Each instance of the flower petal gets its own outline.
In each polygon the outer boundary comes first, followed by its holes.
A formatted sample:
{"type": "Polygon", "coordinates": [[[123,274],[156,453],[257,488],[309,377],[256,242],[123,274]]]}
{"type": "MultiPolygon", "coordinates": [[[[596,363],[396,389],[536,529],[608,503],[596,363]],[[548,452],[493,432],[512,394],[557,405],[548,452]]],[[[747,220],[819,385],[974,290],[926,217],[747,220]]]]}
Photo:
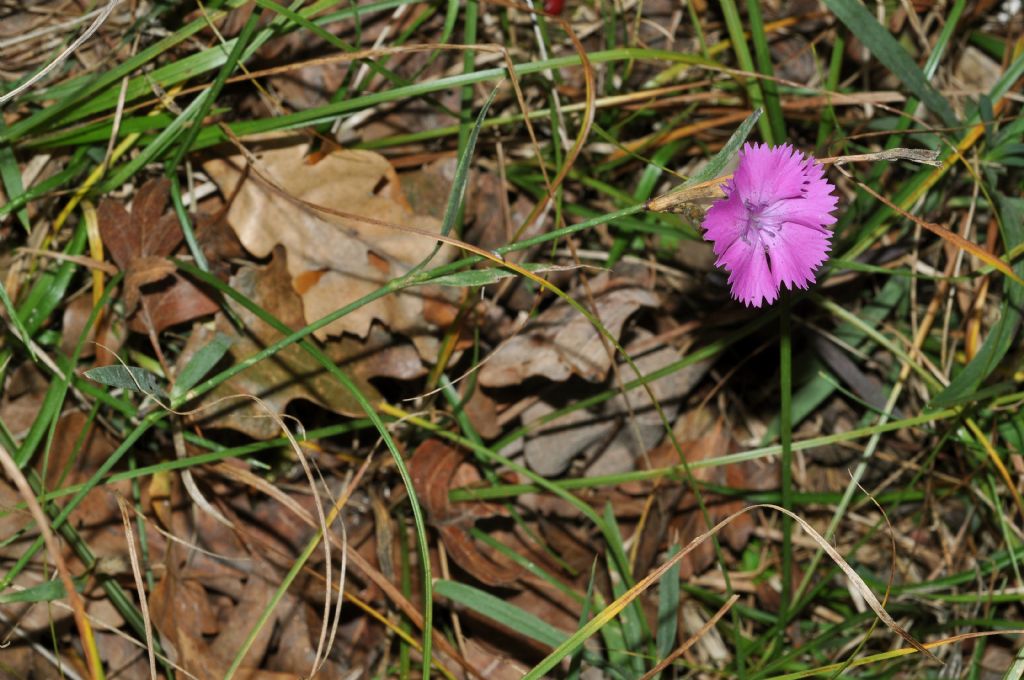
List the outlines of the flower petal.
{"type": "Polygon", "coordinates": [[[704,239],[712,242],[714,251],[717,256],[721,256],[736,240],[740,238],[747,227],[748,213],[738,195],[733,191],[724,199],[715,202],[708,210],[702,223],[704,231],[704,239]]]}
{"type": "Polygon", "coordinates": [[[777,201],[801,196],[804,176],[804,157],[788,144],[773,148],[765,144],[753,145],[746,143],[740,152],[738,165],[734,175],[734,184],[742,200],[750,207],[766,206],[777,201]]]}
{"type": "Polygon", "coordinates": [[[768,249],[768,254],[773,282],[776,288],[784,284],[789,289],[796,287],[804,289],[815,281],[814,272],[827,258],[830,248],[830,232],[808,227],[795,221],[782,224],[778,237],[768,249]]]}
{"type": "Polygon", "coordinates": [[[802,181],[803,187],[802,196],[777,200],[765,213],[784,221],[798,222],[806,226],[824,231],[823,227],[835,223],[837,218],[830,213],[836,208],[838,199],[832,192],[834,188],[823,176],[824,168],[809,158],[802,181]]]}
{"type": "Polygon", "coordinates": [[[752,244],[738,238],[720,258],[716,264],[723,266],[730,272],[729,280],[733,297],[748,306],[760,307],[763,301],[770,304],[776,300],[778,295],[778,285],[774,280],[768,264],[764,247],[756,239],[752,244]]]}

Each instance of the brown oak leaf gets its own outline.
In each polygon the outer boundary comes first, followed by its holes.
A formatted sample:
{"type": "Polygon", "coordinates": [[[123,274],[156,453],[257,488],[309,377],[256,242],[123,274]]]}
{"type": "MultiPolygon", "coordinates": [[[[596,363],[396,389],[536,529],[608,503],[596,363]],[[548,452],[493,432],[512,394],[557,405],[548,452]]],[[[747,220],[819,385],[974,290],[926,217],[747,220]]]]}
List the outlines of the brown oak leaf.
{"type": "Polygon", "coordinates": [[[220,307],[209,294],[176,271],[175,266],[167,259],[180,245],[184,237],[177,216],[165,210],[168,199],[169,181],[162,178],[149,181],[140,188],[134,199],[130,213],[123,204],[108,198],[102,200],[97,209],[100,234],[115,263],[125,274],[123,299],[130,330],[146,333],[150,328],[157,333],[169,327],[215,312],[220,307]]]}

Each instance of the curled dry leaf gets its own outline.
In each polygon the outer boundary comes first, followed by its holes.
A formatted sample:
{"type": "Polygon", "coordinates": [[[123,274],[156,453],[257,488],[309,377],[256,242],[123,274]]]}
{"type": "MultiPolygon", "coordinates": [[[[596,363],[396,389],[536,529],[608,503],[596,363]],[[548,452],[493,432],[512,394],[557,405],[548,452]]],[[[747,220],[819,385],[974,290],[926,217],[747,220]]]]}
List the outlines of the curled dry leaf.
{"type": "MultiPolygon", "coordinates": [[[[395,172],[384,156],[368,151],[338,151],[322,155],[315,163],[305,157],[304,146],[293,143],[263,151],[256,168],[247,171],[245,159],[240,155],[209,161],[203,166],[225,196],[235,195],[226,217],[245,247],[257,257],[265,257],[280,243],[288,252],[288,272],[297,283],[306,320],[314,321],[378,289],[383,284],[403,274],[433,253],[436,241],[382,223],[439,233],[440,223],[436,219],[411,213],[395,172]],[[346,216],[314,210],[310,205],[323,207],[346,216]]],[[[394,331],[412,335],[424,326],[422,288],[385,296],[338,319],[316,333],[320,339],[346,332],[366,338],[375,319],[394,331]]],[[[443,247],[433,260],[436,265],[450,258],[453,250],[443,247]]]]}
{"type": "MultiPolygon", "coordinates": [[[[246,398],[223,399],[239,395],[257,396],[279,416],[293,399],[302,398],[342,415],[355,416],[364,413],[352,394],[301,348],[293,344],[248,368],[209,392],[193,407],[198,409],[191,417],[205,427],[222,427],[236,430],[258,439],[269,439],[279,434],[279,426],[258,403],[246,398]]],[[[283,251],[278,250],[269,264],[263,267],[242,267],[230,281],[231,286],[291,328],[296,329],[303,327],[298,296],[292,289],[283,251]]],[[[207,324],[196,324],[178,361],[179,371],[204,346],[222,332],[233,340],[226,359],[233,363],[240,362],[281,339],[282,335],[270,325],[239,305],[228,302],[243,327],[240,331],[222,314],[218,314],[212,328],[207,324]]],[[[346,370],[364,395],[373,402],[379,394],[364,378],[353,374],[340,357],[335,356],[342,370],[346,370]]]]}
{"type": "MultiPolygon", "coordinates": [[[[499,507],[489,503],[461,503],[454,507],[449,504],[448,492],[463,460],[463,454],[457,449],[437,440],[428,440],[417,448],[409,462],[409,471],[415,489],[426,510],[432,524],[439,533],[452,560],[463,569],[483,583],[492,586],[507,586],[512,584],[520,577],[520,570],[514,565],[499,564],[479,550],[467,532],[477,520],[502,514],[499,507]]],[[[460,485],[465,485],[468,480],[461,480],[460,485]]]]}
{"type": "Polygon", "coordinates": [[[125,274],[123,298],[126,316],[130,318],[130,329],[144,333],[150,326],[157,332],[171,326],[213,313],[219,308],[215,300],[202,289],[180,274],[168,259],[184,239],[177,216],[165,210],[168,199],[169,182],[162,178],[148,181],[137,191],[130,214],[123,204],[106,198],[101,201],[97,211],[101,236],[114,261],[125,274]]]}
{"type": "MultiPolygon", "coordinates": [[[[611,359],[599,332],[590,321],[567,303],[560,301],[541,314],[521,333],[499,348],[481,368],[480,383],[487,387],[504,387],[518,385],[527,378],[538,375],[560,383],[575,374],[591,382],[601,382],[606,378],[611,365],[611,359]]],[[[626,321],[642,307],[656,307],[659,303],[658,296],[653,292],[631,283],[620,281],[608,281],[602,285],[596,278],[592,285],[596,310],[592,310],[612,336],[618,338],[626,321]]]]}

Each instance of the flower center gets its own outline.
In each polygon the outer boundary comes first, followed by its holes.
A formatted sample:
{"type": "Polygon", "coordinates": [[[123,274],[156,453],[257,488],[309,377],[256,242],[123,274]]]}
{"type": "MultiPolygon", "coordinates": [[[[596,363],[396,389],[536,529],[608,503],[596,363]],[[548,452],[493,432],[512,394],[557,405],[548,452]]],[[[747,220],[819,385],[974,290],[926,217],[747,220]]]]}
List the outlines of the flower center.
{"type": "Polygon", "coordinates": [[[749,245],[760,244],[766,251],[778,241],[781,221],[773,214],[768,203],[756,203],[745,199],[744,203],[747,213],[746,227],[741,238],[749,245]]]}

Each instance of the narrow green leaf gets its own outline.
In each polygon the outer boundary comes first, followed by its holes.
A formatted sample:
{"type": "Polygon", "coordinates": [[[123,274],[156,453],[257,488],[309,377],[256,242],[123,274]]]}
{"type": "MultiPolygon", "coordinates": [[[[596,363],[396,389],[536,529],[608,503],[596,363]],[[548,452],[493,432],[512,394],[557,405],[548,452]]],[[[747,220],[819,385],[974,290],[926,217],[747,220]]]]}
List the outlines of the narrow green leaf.
{"type": "MultiPolygon", "coordinates": [[[[69,261],[64,261],[50,267],[38,277],[28,295],[23,297],[18,307],[18,313],[22,322],[30,335],[38,331],[54,310],[62,303],[73,276],[79,270],[79,265],[69,261]]],[[[62,252],[68,255],[81,255],[87,242],[84,221],[75,231],[71,239],[62,252]]]]}
{"type": "Polygon", "coordinates": [[[783,143],[787,138],[785,121],[780,99],[778,83],[773,79],[774,70],[764,23],[760,0],[747,0],[748,21],[755,62],[759,72],[767,77],[758,81],[762,92],[768,126],[772,132],[772,138],[777,145],[783,143]]]}
{"type": "Polygon", "coordinates": [[[472,610],[483,616],[511,629],[518,633],[552,648],[556,647],[568,638],[568,634],[558,629],[535,615],[508,603],[504,600],[472,586],[448,580],[437,580],[435,584],[435,593],[472,610]]]}
{"type": "MultiPolygon", "coordinates": [[[[4,188],[8,197],[18,197],[24,193],[21,171],[13,150],[9,144],[0,144],[0,179],[3,183],[4,188]]],[[[18,219],[27,234],[31,232],[31,226],[26,207],[21,207],[16,213],[18,219]]],[[[0,133],[7,127],[0,116],[0,133]]]]}
{"type": "Polygon", "coordinates": [[[0,284],[0,300],[7,314],[15,328],[20,339],[34,362],[37,359],[31,342],[31,336],[25,327],[13,304],[13,303],[1,281],[0,284]]]}
{"type": "Polygon", "coordinates": [[[702,169],[681,185],[682,188],[694,185],[718,177],[729,163],[736,155],[763,113],[763,109],[757,107],[738,127],[726,143],[702,169]]]}
{"type": "MultiPolygon", "coordinates": [[[[475,122],[470,130],[464,149],[458,162],[440,231],[441,235],[448,236],[456,222],[461,221],[462,209],[469,169],[480,131],[486,118],[487,113],[497,94],[499,88],[495,88],[485,102],[475,122]]],[[[426,258],[411,269],[410,274],[421,270],[428,265],[441,248],[442,242],[437,240],[432,251],[426,258]]]]}
{"type": "MultiPolygon", "coordinates": [[[[519,275],[509,270],[497,267],[492,267],[487,269],[474,269],[441,276],[427,281],[419,282],[415,285],[440,285],[456,287],[467,287],[487,285],[492,284],[504,279],[519,275]]],[[[566,271],[577,269],[577,265],[553,265],[542,263],[527,263],[520,266],[533,273],[542,273],[566,271]]]]}
{"type": "Polygon", "coordinates": [[[194,111],[184,132],[183,138],[168,162],[168,172],[173,173],[187,154],[203,126],[200,124],[219,95],[229,75],[245,61],[245,53],[260,23],[263,12],[258,10],[251,13],[238,36],[234,40],[234,44],[227,58],[218,71],[214,80],[201,98],[203,102],[194,111]]]}
{"type": "MultiPolygon", "coordinates": [[[[448,235],[453,227],[462,205],[469,169],[473,156],[478,138],[488,112],[498,92],[498,88],[494,88],[482,107],[468,134],[462,155],[458,162],[441,229],[442,235],[448,235]]],[[[471,54],[472,50],[466,53],[471,54]]]]}
{"type": "MultiPolygon", "coordinates": [[[[609,649],[609,661],[618,668],[629,667],[638,674],[643,674],[643,665],[641,655],[645,650],[653,654],[654,648],[645,649],[645,640],[651,641],[646,619],[638,601],[635,600],[625,607],[617,620],[621,623],[623,646],[618,649],[609,649]]],[[[609,502],[605,506],[603,516],[607,530],[604,535],[609,544],[606,556],[609,572],[619,576],[611,579],[612,594],[615,600],[625,595],[627,590],[634,582],[633,576],[629,569],[629,561],[625,557],[625,548],[613,505],[609,502]],[[624,557],[616,560],[616,554],[624,557]]]]}
{"type": "MultiPolygon", "coordinates": [[[[835,382],[828,379],[829,374],[817,355],[807,349],[797,362],[797,373],[794,378],[800,386],[793,396],[792,424],[796,427],[835,392],[835,382]]],[[[906,298],[908,287],[906,279],[895,276],[888,279],[882,289],[857,314],[870,327],[878,327],[892,312],[898,303],[906,298]]],[[[844,320],[833,333],[846,344],[868,351],[875,347],[875,343],[867,339],[863,330],[844,320]]],[[[770,422],[762,441],[768,443],[780,435],[780,419],[776,415],[770,422]]]]}
{"type": "MultiPolygon", "coordinates": [[[[741,16],[734,0],[718,0],[739,67],[745,72],[754,73],[755,67],[747,44],[746,33],[741,16]]],[[[738,77],[739,82],[745,87],[751,105],[759,109],[764,106],[764,94],[762,88],[762,83],[758,78],[738,77]]],[[[767,119],[760,122],[760,129],[763,140],[770,144],[776,143],[771,125],[767,119]]]]}
{"type": "MultiPolygon", "coordinates": [[[[659,583],[659,595],[658,612],[656,626],[656,647],[659,660],[667,657],[675,647],[678,630],[678,615],[680,592],[680,582],[679,577],[680,565],[677,561],[668,571],[665,576],[659,583]]],[[[672,556],[680,550],[679,546],[673,545],[668,552],[672,556]]]]}
{"type": "MultiPolygon", "coordinates": [[[[62,582],[56,578],[25,589],[0,594],[0,605],[17,603],[46,602],[62,599],[66,596],[66,591],[62,582]]],[[[76,590],[80,592],[88,577],[84,576],[73,579],[76,590]]]]}
{"type": "MultiPolygon", "coordinates": [[[[589,577],[587,583],[587,591],[586,596],[583,602],[583,607],[578,620],[578,624],[581,628],[589,619],[591,614],[591,605],[594,595],[594,590],[597,562],[596,558],[592,563],[589,577]]],[[[581,647],[571,655],[567,680],[578,680],[580,676],[580,671],[582,663],[584,649],[581,647]]]]}

